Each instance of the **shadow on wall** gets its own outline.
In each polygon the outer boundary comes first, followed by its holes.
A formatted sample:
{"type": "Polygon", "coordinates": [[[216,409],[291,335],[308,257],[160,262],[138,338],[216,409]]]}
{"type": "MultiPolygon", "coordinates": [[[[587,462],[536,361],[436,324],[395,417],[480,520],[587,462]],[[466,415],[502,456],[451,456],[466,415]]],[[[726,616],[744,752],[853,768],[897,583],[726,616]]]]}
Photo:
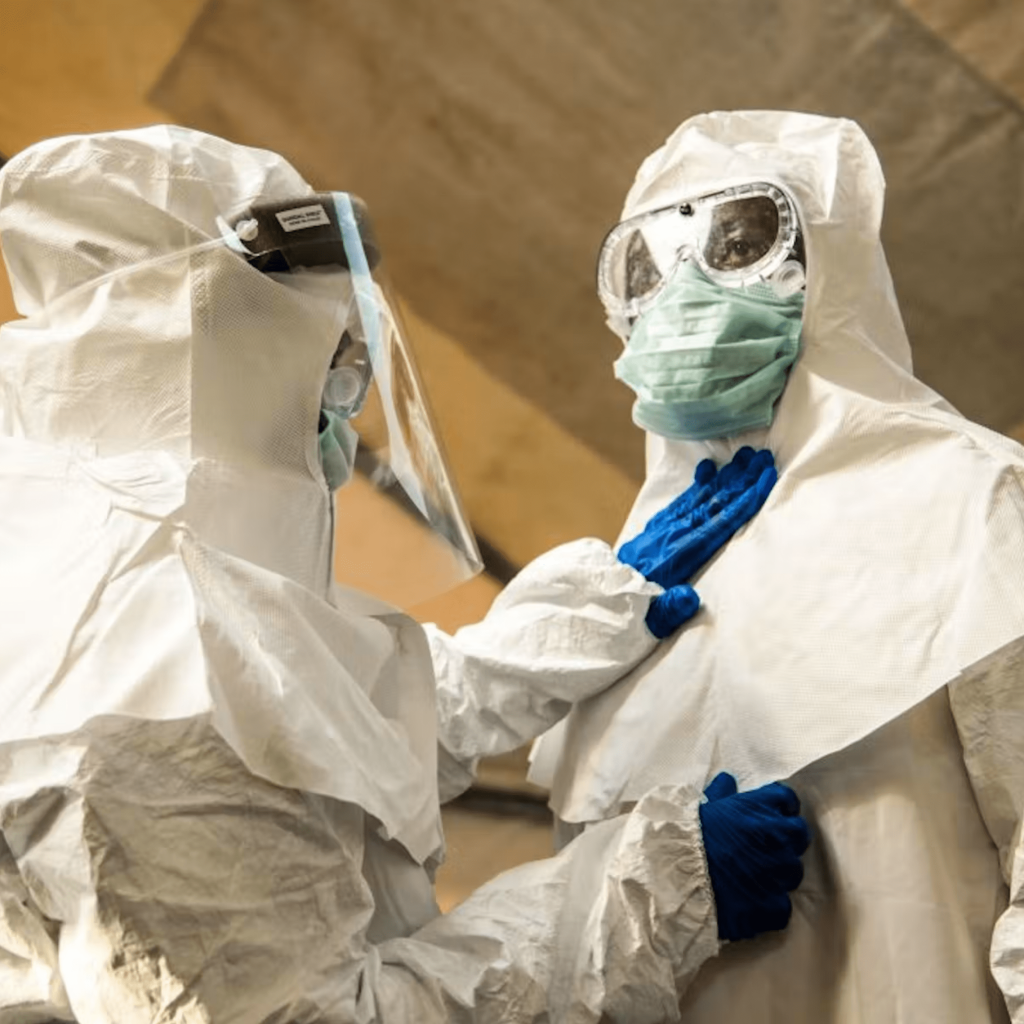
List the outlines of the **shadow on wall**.
{"type": "Polygon", "coordinates": [[[1024,420],[1024,347],[1017,345],[1019,296],[1024,293],[1024,265],[1017,257],[1024,216],[1018,169],[1024,164],[1024,114],[1013,98],[976,72],[898,0],[798,0],[773,6],[750,0],[698,5],[656,0],[640,6],[623,0],[497,0],[487,5],[451,0],[442,19],[430,5],[397,0],[296,0],[291,5],[211,0],[152,96],[185,123],[284,152],[321,188],[343,182],[370,202],[399,287],[417,313],[460,342],[478,361],[611,462],[637,477],[641,473],[640,434],[630,426],[630,394],[609,373],[618,345],[604,327],[593,284],[595,255],[641,160],[685,117],[706,109],[790,108],[851,117],[861,123],[878,148],[890,186],[884,237],[920,375],[970,417],[1004,432],[1024,420]]]}

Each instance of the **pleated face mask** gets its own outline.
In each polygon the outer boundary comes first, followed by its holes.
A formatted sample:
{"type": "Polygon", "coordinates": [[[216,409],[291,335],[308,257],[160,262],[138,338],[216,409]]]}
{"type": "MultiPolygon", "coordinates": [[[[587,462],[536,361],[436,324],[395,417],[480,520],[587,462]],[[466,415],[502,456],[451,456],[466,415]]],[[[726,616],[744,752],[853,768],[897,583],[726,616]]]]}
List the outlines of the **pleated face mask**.
{"type": "Polygon", "coordinates": [[[680,262],[657,297],[633,324],[624,352],[615,363],[615,375],[638,394],[632,414],[637,425],[667,437],[696,440],[724,437],[768,426],[792,365],[799,352],[805,293],[801,289],[785,296],[766,282],[732,288],[713,282],[693,261],[680,262]]]}

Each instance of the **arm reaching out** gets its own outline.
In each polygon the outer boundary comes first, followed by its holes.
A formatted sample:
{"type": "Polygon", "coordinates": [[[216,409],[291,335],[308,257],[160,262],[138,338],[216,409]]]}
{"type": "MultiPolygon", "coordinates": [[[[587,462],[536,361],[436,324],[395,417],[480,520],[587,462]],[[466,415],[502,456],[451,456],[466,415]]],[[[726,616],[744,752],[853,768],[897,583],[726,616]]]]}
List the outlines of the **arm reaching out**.
{"type": "Polygon", "coordinates": [[[762,507],[777,478],[771,453],[744,448],[719,472],[709,459],[699,463],[692,486],[649,521],[642,533],[614,553],[607,544],[591,538],[558,547],[532,562],[504,589],[483,621],[449,636],[433,626],[427,627],[438,685],[439,775],[442,800],[450,799],[471,784],[478,758],[507,752],[535,738],[565,716],[572,704],[597,694],[623,677],[652,651],[657,644],[696,613],[700,601],[688,581],[762,507]]]}

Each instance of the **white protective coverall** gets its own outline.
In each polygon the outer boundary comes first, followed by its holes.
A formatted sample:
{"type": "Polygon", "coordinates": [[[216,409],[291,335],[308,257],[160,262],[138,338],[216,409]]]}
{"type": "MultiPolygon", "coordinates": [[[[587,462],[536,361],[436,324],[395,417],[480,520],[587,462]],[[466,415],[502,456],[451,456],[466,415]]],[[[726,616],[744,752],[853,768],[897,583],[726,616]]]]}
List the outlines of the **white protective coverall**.
{"type": "Polygon", "coordinates": [[[697,816],[697,786],[663,787],[551,859],[504,874],[445,917],[436,910],[430,878],[442,851],[437,782],[438,738],[448,793],[467,784],[475,756],[516,746],[552,725],[575,700],[606,687],[656,646],[643,622],[654,587],[595,540],[556,549],[533,564],[505,591],[484,623],[449,638],[368,597],[331,588],[331,499],[318,458],[317,424],[321,389],[339,334],[309,278],[284,281],[257,272],[222,243],[216,221],[258,199],[287,199],[313,191],[282,158],[187,130],[156,127],[41,143],[13,158],[0,173],[0,239],[21,319],[0,328],[0,992],[2,1024],[61,1019],[91,1024],[343,1021],[660,1021],[674,1012],[679,990],[720,944],[697,816]]]}
{"type": "Polygon", "coordinates": [[[797,790],[814,837],[788,931],[730,947],[703,970],[680,1004],[686,1024],[827,1024],[973,1024],[1007,1019],[1024,1022],[1024,604],[1024,452],[1017,444],[966,420],[912,374],[909,348],[879,238],[884,182],[875,153],[860,128],[850,122],[788,112],[713,113],[688,120],[640,168],[622,218],[747,181],[771,181],[787,187],[800,206],[807,250],[808,288],[801,349],[769,430],[712,442],[689,442],[648,435],[648,475],[621,536],[625,540],[687,483],[701,457],[725,458],[743,442],[773,451],[781,478],[760,514],[697,579],[707,611],[613,689],[576,707],[534,750],[533,779],[553,787],[552,807],[567,824],[602,820],[628,807],[654,784],[702,785],[724,767],[738,774],[741,790],[784,778],[797,790]]]}

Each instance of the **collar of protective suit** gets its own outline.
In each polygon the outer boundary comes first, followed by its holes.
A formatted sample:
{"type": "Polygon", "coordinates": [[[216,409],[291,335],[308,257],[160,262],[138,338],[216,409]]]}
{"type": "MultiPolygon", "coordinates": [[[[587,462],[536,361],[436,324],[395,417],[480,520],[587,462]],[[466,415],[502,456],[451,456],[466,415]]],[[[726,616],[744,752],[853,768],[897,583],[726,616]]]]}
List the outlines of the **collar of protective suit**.
{"type": "Polygon", "coordinates": [[[624,540],[691,481],[696,463],[706,456],[725,462],[741,444],[765,445],[775,453],[780,479],[763,510],[694,581],[703,603],[702,613],[615,688],[577,707],[563,727],[543,738],[534,753],[532,779],[553,788],[553,807],[564,820],[591,821],[664,781],[701,784],[722,769],[734,772],[747,787],[782,778],[870,733],[1024,632],[1024,451],[1015,443],[966,420],[912,374],[909,349],[879,237],[884,185],[876,154],[860,129],[849,121],[792,113],[714,113],[687,121],[642,166],[625,204],[624,218],[742,181],[767,180],[788,187],[801,209],[808,259],[808,294],[801,350],[769,430],[716,442],[682,442],[648,435],[648,475],[621,536],[624,540]]]}
{"type": "MultiPolygon", "coordinates": [[[[64,735],[89,740],[89,724],[102,716],[152,720],[207,716],[252,772],[280,784],[359,804],[421,860],[439,847],[433,678],[426,642],[418,626],[394,609],[331,586],[332,499],[319,464],[317,427],[321,390],[348,305],[337,275],[264,276],[224,245],[217,223],[259,198],[275,200],[313,192],[281,157],[178,127],[53,139],[18,154],[0,171],[0,240],[21,319],[0,327],[0,613],[7,627],[0,632],[0,744],[64,735]]],[[[36,769],[21,761],[29,790],[36,769]]]]}

